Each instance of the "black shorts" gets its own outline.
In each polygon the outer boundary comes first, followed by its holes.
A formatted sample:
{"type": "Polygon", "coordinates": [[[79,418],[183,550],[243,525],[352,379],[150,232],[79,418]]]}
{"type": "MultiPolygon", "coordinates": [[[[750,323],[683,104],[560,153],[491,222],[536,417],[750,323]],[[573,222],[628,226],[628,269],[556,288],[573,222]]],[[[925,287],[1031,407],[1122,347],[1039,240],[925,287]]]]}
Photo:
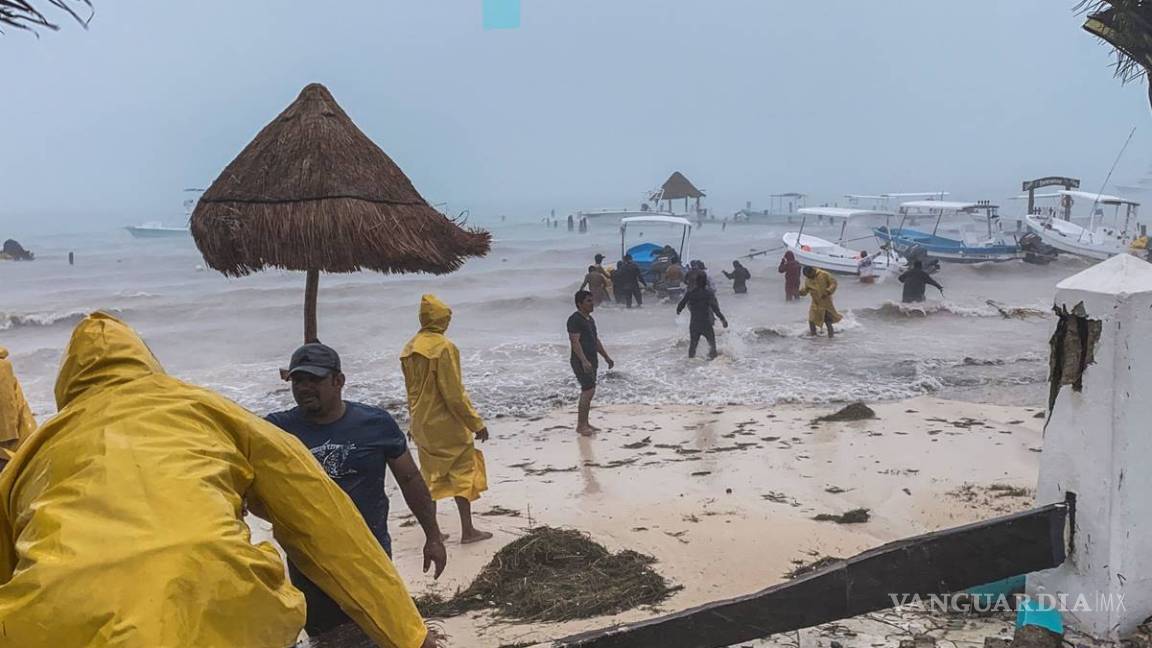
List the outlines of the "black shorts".
{"type": "Polygon", "coordinates": [[[592,368],[591,372],[585,372],[583,368],[582,364],[578,358],[572,358],[570,362],[573,372],[579,383],[582,391],[587,391],[596,387],[597,383],[597,376],[598,364],[594,360],[591,364],[592,368]]]}

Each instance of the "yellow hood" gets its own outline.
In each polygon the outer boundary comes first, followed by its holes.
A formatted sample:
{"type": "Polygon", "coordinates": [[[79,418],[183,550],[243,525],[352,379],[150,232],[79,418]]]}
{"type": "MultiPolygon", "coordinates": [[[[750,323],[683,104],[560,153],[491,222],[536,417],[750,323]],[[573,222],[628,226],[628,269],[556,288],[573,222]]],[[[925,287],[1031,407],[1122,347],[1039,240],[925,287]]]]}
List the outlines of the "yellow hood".
{"type": "Polygon", "coordinates": [[[450,324],[452,312],[450,308],[435,296],[430,294],[425,294],[422,299],[419,315],[422,329],[407,343],[400,356],[402,360],[414,355],[418,355],[430,359],[438,358],[443,354],[450,344],[444,334],[450,324]]]}
{"type": "Polygon", "coordinates": [[[86,317],[75,329],[65,353],[55,387],[56,407],[61,410],[71,403],[92,392],[104,390],[142,378],[165,372],[147,346],[133,330],[117,318],[102,312],[95,312],[86,317]]]}
{"type": "Polygon", "coordinates": [[[419,314],[422,331],[442,334],[446,332],[452,318],[452,310],[432,293],[423,295],[419,314]]]}

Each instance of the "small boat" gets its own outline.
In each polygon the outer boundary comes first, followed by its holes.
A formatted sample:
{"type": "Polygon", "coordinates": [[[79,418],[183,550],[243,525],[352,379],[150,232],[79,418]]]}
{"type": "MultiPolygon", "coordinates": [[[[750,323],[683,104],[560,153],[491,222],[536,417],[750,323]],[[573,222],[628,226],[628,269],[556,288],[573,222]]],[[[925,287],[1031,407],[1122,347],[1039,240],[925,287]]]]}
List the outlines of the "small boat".
{"type": "MultiPolygon", "coordinates": [[[[894,215],[883,211],[829,207],[801,208],[797,211],[802,217],[800,231],[786,233],[782,237],[783,243],[802,265],[811,266],[840,274],[859,275],[861,261],[866,252],[845,247],[845,236],[849,221],[868,217],[872,218],[881,217],[886,219],[894,215]],[[802,233],[808,218],[813,216],[831,221],[842,220],[841,233],[837,243],[802,233]]],[[[902,258],[889,250],[881,250],[871,256],[873,269],[878,274],[897,271],[905,264],[902,258]]]]}
{"type": "MultiPolygon", "coordinates": [[[[123,228],[136,238],[186,238],[190,236],[190,228],[186,226],[175,226],[165,225],[159,221],[152,221],[123,228]]],[[[190,188],[184,190],[184,193],[193,195],[185,199],[183,204],[185,211],[184,223],[189,222],[197,201],[195,196],[203,193],[204,189],[190,188]]]]}
{"type": "Polygon", "coordinates": [[[693,225],[687,218],[673,216],[655,215],[624,218],[621,222],[621,258],[629,254],[633,261],[641,270],[646,280],[651,285],[662,283],[663,278],[656,275],[651,271],[658,255],[668,244],[672,247],[685,265],[689,261],[690,243],[693,225]],[[646,241],[631,246],[627,246],[627,234],[629,227],[645,227],[643,234],[651,231],[649,225],[658,226],[669,226],[673,229],[663,242],[646,241]]]}
{"type": "MultiPolygon", "coordinates": [[[[1059,218],[1055,212],[1031,214],[1026,217],[1027,227],[1046,244],[1062,252],[1096,260],[1104,260],[1116,255],[1127,253],[1131,244],[1139,235],[1139,225],[1136,221],[1138,202],[1116,196],[1096,194],[1073,190],[1063,190],[1051,195],[1074,201],[1078,199],[1092,202],[1092,210],[1087,226],[1082,226],[1071,221],[1059,218]],[[1111,226],[1103,224],[1104,214],[1099,205],[1115,207],[1111,226]],[[1119,224],[1121,207],[1125,207],[1123,224],[1119,224]]],[[[1070,215],[1071,203],[1067,203],[1065,215],[1070,215]]]]}
{"type": "Polygon", "coordinates": [[[953,263],[1005,262],[1024,258],[1016,235],[1004,233],[1001,228],[997,207],[986,201],[976,202],[961,202],[934,200],[922,200],[902,203],[900,207],[901,223],[900,227],[893,229],[886,225],[873,230],[879,240],[889,244],[902,255],[909,256],[910,250],[915,257],[921,250],[928,258],[953,263]],[[963,225],[951,236],[940,235],[940,226],[945,215],[952,216],[964,216],[985,222],[986,231],[980,232],[970,225],[963,225]],[[925,216],[935,216],[935,224],[931,232],[905,227],[907,220],[925,216]]]}
{"type": "Polygon", "coordinates": [[[189,227],[178,227],[166,226],[158,222],[150,222],[142,224],[124,227],[133,237],[140,238],[185,238],[191,235],[189,227]]]}

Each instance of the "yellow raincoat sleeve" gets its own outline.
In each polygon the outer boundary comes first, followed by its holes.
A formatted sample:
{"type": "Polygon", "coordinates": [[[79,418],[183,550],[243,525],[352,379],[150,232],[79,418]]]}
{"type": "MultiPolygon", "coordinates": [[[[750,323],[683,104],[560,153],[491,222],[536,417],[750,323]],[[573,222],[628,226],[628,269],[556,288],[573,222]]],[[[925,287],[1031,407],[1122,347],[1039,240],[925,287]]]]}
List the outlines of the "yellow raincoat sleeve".
{"type": "Polygon", "coordinates": [[[485,427],[485,423],[475,409],[463,386],[462,373],[459,352],[455,345],[449,343],[444,351],[437,360],[436,373],[437,385],[446,405],[454,417],[458,420],[473,434],[485,427]]]}
{"type": "Polygon", "coordinates": [[[304,446],[269,423],[251,416],[249,458],[253,467],[252,495],[263,504],[273,525],[274,535],[304,574],[328,593],[355,622],[380,646],[387,648],[420,648],[426,636],[427,629],[402,580],[347,495],[326,475],[304,446]]]}

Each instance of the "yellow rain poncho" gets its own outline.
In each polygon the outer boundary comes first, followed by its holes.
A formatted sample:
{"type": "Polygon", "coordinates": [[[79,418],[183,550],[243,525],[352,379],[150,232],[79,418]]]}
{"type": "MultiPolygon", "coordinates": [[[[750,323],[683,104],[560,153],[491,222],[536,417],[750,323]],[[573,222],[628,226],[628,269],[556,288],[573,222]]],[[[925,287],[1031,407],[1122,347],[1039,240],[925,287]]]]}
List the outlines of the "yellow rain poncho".
{"type": "Polygon", "coordinates": [[[0,477],[0,647],[152,648],[169,647],[285,648],[294,645],[305,619],[305,599],[288,581],[282,561],[270,542],[253,545],[242,514],[245,497],[261,502],[274,526],[275,537],[306,575],[324,588],[379,645],[391,648],[419,648],[427,631],[400,578],[352,503],[298,441],[225,398],[169,377],[134,331],[115,318],[97,312],[80,323],[72,335],[55,388],[59,413],[30,437],[0,477]]]}
{"type": "Polygon", "coordinates": [[[472,404],[463,386],[458,348],[444,336],[451,319],[451,309],[433,295],[423,295],[420,311],[421,330],[406,346],[401,355],[401,363],[406,382],[412,435],[418,449],[421,470],[433,499],[438,500],[461,496],[473,502],[487,489],[486,472],[483,455],[474,445],[474,434],[486,426],[472,404]]]}
{"type": "Polygon", "coordinates": [[[805,284],[798,294],[811,296],[811,304],[809,312],[809,322],[819,327],[824,327],[826,318],[830,317],[830,322],[835,323],[841,321],[842,317],[837,311],[833,303],[832,298],[838,287],[838,282],[831,274],[823,270],[816,269],[813,278],[805,277],[805,284]]]}
{"type": "Polygon", "coordinates": [[[0,459],[7,459],[11,457],[11,452],[16,450],[23,441],[29,437],[35,429],[36,423],[16,377],[11,363],[8,359],[9,353],[6,348],[0,346],[0,459]]]}

